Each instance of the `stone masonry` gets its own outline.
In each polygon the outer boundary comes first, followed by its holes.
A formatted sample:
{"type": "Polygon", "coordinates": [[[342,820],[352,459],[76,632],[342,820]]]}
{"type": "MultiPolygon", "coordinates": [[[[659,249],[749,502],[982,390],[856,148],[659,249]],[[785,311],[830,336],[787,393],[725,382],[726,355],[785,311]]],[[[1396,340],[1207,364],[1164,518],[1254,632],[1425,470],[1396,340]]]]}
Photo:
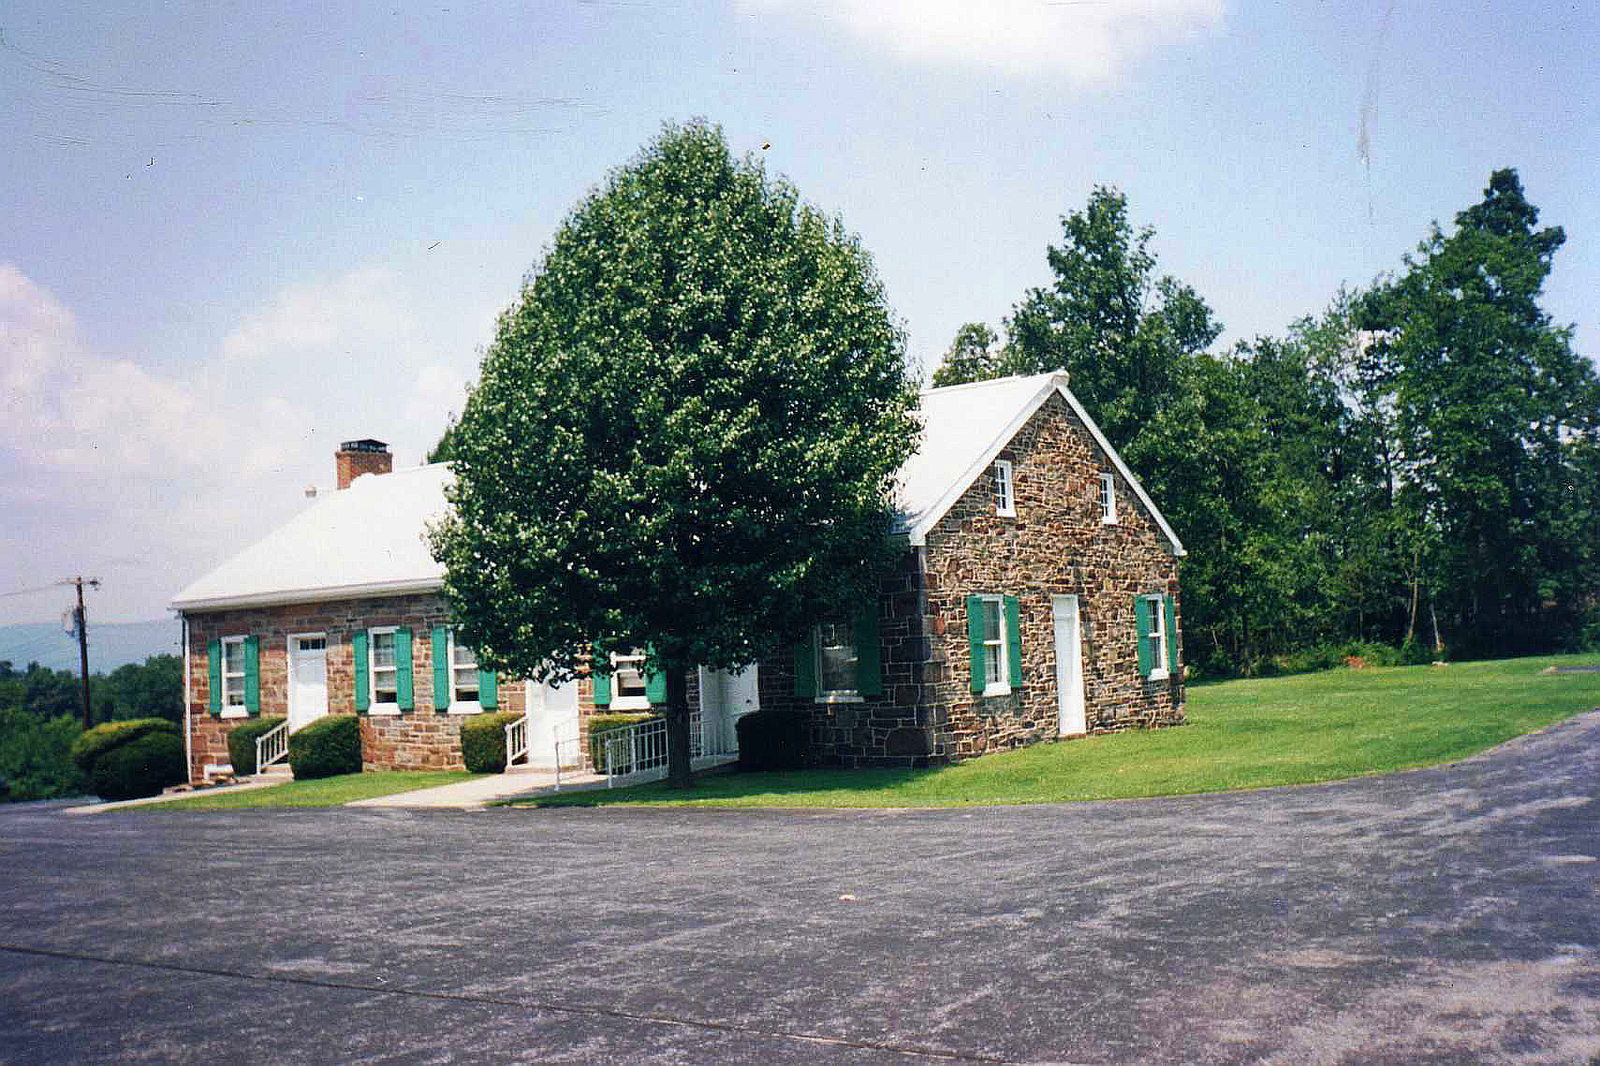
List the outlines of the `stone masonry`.
{"type": "MultiPolygon", "coordinates": [[[[822,764],[845,766],[911,766],[950,761],[1058,737],[1052,595],[1076,594],[1079,600],[1087,729],[1093,733],[1181,723],[1185,717],[1181,669],[1163,681],[1146,680],[1138,671],[1134,599],[1144,593],[1178,594],[1177,560],[1156,524],[1119,476],[1116,485],[1118,523],[1102,524],[1099,475],[1115,469],[1065,400],[1053,394],[999,454],[1012,462],[1016,517],[996,515],[989,475],[981,476],[884,584],[879,603],[884,689],[881,699],[827,702],[795,697],[792,659],[782,657],[760,665],[761,708],[803,711],[811,716],[813,755],[822,764]],[[1018,596],[1024,683],[1007,696],[984,697],[971,693],[966,608],[968,595],[1018,596]]],[[[1181,662],[1181,603],[1176,640],[1181,662]]]]}
{"type": "MultiPolygon", "coordinates": [[[[363,769],[463,769],[459,733],[464,715],[434,713],[430,637],[433,626],[448,625],[448,613],[441,598],[432,593],[412,595],[190,613],[188,642],[191,739],[191,779],[200,780],[207,764],[228,764],[227,735],[248,717],[214,717],[209,710],[208,642],[216,637],[255,636],[259,639],[260,715],[286,718],[288,711],[288,636],[320,633],[326,637],[328,713],[355,715],[352,634],[372,626],[409,626],[414,633],[413,674],[414,710],[391,715],[363,715],[361,728],[363,769]]],[[[525,683],[501,677],[498,686],[498,711],[523,712],[525,683]]]]}

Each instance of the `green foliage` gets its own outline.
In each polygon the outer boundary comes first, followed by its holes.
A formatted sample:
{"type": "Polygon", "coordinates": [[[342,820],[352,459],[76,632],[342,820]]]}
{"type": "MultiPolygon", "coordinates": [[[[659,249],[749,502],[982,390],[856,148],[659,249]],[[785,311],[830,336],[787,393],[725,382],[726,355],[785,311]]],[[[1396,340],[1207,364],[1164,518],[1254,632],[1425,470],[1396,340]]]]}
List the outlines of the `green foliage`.
{"type": "Polygon", "coordinates": [[[739,769],[747,771],[761,771],[799,769],[806,765],[809,749],[809,718],[805,714],[791,711],[759,710],[740,717],[736,723],[739,752],[739,769]]]}
{"type": "Polygon", "coordinates": [[[1572,350],[1570,328],[1556,327],[1537,302],[1565,233],[1558,227],[1536,228],[1540,212],[1527,201],[1514,169],[1494,172],[1481,202],[1459,213],[1449,236],[1436,227],[1401,274],[1378,285],[1363,301],[1363,324],[1374,338],[1361,359],[1362,385],[1372,405],[1388,412],[1393,454],[1395,528],[1411,551],[1413,600],[1430,600],[1446,632],[1467,653],[1498,653],[1551,645],[1578,622],[1600,576],[1600,534],[1595,523],[1596,448],[1600,443],[1600,383],[1591,364],[1572,350]]]}
{"type": "Polygon", "coordinates": [[[97,683],[92,701],[98,718],[121,720],[159,716],[174,722],[182,721],[183,684],[182,659],[178,655],[163,654],[149,657],[141,664],[124,664],[102,679],[97,675],[90,680],[97,683]]]}
{"type": "Polygon", "coordinates": [[[99,752],[88,772],[90,790],[104,800],[126,800],[159,794],[166,787],[187,780],[183,740],[172,731],[153,730],[141,733],[126,742],[99,752]]]}
{"type": "Polygon", "coordinates": [[[967,323],[959,327],[950,347],[932,377],[932,383],[936,388],[990,379],[1010,372],[1002,369],[1005,353],[996,348],[997,336],[987,325],[980,323],[967,323]]]}
{"type": "Polygon", "coordinates": [[[236,726],[228,735],[227,741],[233,773],[237,776],[247,776],[255,774],[258,768],[256,764],[257,740],[271,730],[284,723],[285,719],[280,717],[274,718],[248,719],[236,726]]]}
{"type": "Polygon", "coordinates": [[[502,773],[506,768],[505,727],[523,716],[512,711],[492,714],[482,714],[462,719],[460,737],[463,759],[466,769],[474,773],[502,773]]]}
{"type": "Polygon", "coordinates": [[[37,800],[79,795],[86,791],[86,780],[71,758],[71,745],[80,733],[81,725],[75,717],[62,716],[44,722],[34,715],[13,707],[0,706],[0,777],[10,788],[4,799],[11,801],[37,800]]]}
{"type": "Polygon", "coordinates": [[[93,766],[105,753],[144,735],[157,732],[179,737],[178,727],[172,722],[158,718],[147,718],[104,723],[82,733],[72,743],[70,753],[73,762],[84,772],[92,772],[93,766]]]}
{"type": "Polygon", "coordinates": [[[34,662],[19,672],[10,661],[0,661],[0,708],[15,708],[30,714],[43,721],[65,716],[77,716],[81,722],[81,693],[79,677],[68,671],[52,670],[34,662]]]}
{"type": "MultiPolygon", "coordinates": [[[[589,731],[588,736],[591,763],[597,773],[608,773],[604,739],[607,734],[658,717],[649,713],[633,714],[619,714],[596,714],[587,719],[589,731]]],[[[619,766],[608,772],[619,773],[627,773],[631,767],[619,766]]]]}
{"type": "Polygon", "coordinates": [[[696,664],[733,669],[776,652],[837,604],[861,598],[894,561],[888,540],[894,475],[916,444],[916,390],[906,371],[903,342],[867,253],[840,223],[803,204],[792,185],[768,177],[758,160],[732,158],[720,129],[696,122],[666,132],[579,204],[562,225],[500,323],[455,432],[452,512],[431,532],[432,553],[446,568],[445,593],[461,634],[488,666],[521,676],[568,680],[595,664],[607,672],[610,651],[649,648],[649,670],[678,677],[696,664]]]}
{"type": "Polygon", "coordinates": [[[362,760],[359,718],[349,715],[330,715],[319,719],[293,733],[289,739],[289,761],[296,781],[361,772],[362,760]]]}

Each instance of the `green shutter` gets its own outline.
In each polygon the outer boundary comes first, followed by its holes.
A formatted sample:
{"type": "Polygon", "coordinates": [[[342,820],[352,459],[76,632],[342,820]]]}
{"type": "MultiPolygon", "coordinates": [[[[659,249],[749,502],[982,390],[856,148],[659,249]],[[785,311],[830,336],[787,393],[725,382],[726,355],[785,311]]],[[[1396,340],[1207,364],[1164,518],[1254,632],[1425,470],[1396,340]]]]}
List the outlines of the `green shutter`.
{"type": "Polygon", "coordinates": [[[449,630],[444,627],[433,627],[431,634],[432,663],[433,673],[433,705],[436,713],[446,713],[450,704],[452,692],[451,677],[451,668],[449,660],[449,630]]]}
{"type": "Polygon", "coordinates": [[[486,710],[494,710],[497,706],[497,674],[492,670],[480,669],[478,673],[479,681],[479,701],[480,707],[486,710]]]}
{"type": "Polygon", "coordinates": [[[257,716],[260,712],[259,643],[259,637],[249,636],[243,641],[244,659],[244,693],[246,712],[252,716],[257,716]]]}
{"type": "Polygon", "coordinates": [[[606,660],[606,654],[597,645],[593,652],[592,665],[590,677],[593,691],[593,703],[598,708],[608,708],[612,700],[612,691],[611,678],[609,674],[603,674],[597,669],[598,665],[606,660]]]}
{"type": "Polygon", "coordinates": [[[819,695],[818,680],[816,666],[816,629],[814,628],[808,633],[807,638],[794,646],[794,694],[799,698],[814,699],[819,695]]]}
{"type": "Polygon", "coordinates": [[[364,630],[351,634],[354,682],[354,703],[357,713],[366,713],[370,705],[368,653],[368,633],[364,630]]]}
{"type": "Polygon", "coordinates": [[[1165,630],[1168,666],[1169,672],[1176,675],[1178,668],[1177,631],[1175,613],[1175,602],[1171,594],[1166,594],[1163,598],[1165,621],[1165,630]]]}
{"type": "Polygon", "coordinates": [[[221,643],[220,639],[211,639],[207,645],[209,691],[208,702],[210,715],[220,716],[222,696],[221,643]]]}
{"type": "Polygon", "coordinates": [[[666,677],[664,673],[652,673],[645,676],[646,687],[646,698],[651,705],[664,705],[667,701],[667,690],[666,677]]]}
{"type": "Polygon", "coordinates": [[[1023,682],[1020,623],[1020,603],[1018,597],[1006,596],[1003,600],[1007,641],[1008,671],[1008,683],[1014,689],[1020,688],[1023,682]]]}
{"type": "MultiPolygon", "coordinates": [[[[649,673],[641,670],[646,687],[646,698],[649,703],[654,706],[664,705],[667,701],[667,693],[666,678],[664,673],[649,673]]],[[[653,650],[653,646],[647,645],[645,649],[645,654],[647,661],[653,650]]]]}
{"type": "Polygon", "coordinates": [[[1141,676],[1148,678],[1153,669],[1153,650],[1151,646],[1152,616],[1150,603],[1143,595],[1134,597],[1134,603],[1137,637],[1138,668],[1141,676]]]}
{"type": "Polygon", "coordinates": [[[853,638],[857,658],[856,671],[856,685],[858,693],[864,697],[879,697],[883,692],[878,602],[875,596],[863,604],[854,621],[853,638]]]}
{"type": "Polygon", "coordinates": [[[985,676],[986,672],[985,653],[984,613],[982,596],[970,595],[966,599],[969,646],[970,678],[971,691],[976,694],[981,694],[985,688],[985,676]]]}
{"type": "Polygon", "coordinates": [[[396,678],[396,700],[398,708],[402,711],[412,710],[414,706],[412,642],[412,632],[409,628],[401,627],[394,632],[395,646],[396,678]]]}

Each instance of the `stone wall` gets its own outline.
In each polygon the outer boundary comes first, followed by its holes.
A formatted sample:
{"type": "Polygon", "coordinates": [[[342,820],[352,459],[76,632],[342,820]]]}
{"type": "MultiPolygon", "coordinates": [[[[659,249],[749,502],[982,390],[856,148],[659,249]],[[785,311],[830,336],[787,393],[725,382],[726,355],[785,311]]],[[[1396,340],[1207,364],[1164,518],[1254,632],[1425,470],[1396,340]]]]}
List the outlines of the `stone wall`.
{"type": "MultiPolygon", "coordinates": [[[[286,718],[288,711],[288,636],[320,633],[326,637],[328,713],[355,715],[352,633],[374,626],[406,626],[413,630],[413,675],[414,709],[397,715],[364,715],[362,729],[363,769],[462,769],[459,733],[461,715],[434,713],[430,638],[432,627],[449,623],[444,601],[434,594],[412,595],[194,613],[188,614],[189,708],[191,727],[191,779],[199,781],[207,764],[228,764],[227,734],[248,718],[213,716],[209,710],[208,641],[225,637],[256,636],[259,641],[260,715],[286,718]]],[[[525,695],[523,681],[500,678],[497,710],[523,712],[525,695]]]]}
{"type": "MultiPolygon", "coordinates": [[[[1179,598],[1177,563],[1166,538],[1120,476],[1116,480],[1117,523],[1103,524],[1099,475],[1115,469],[1067,403],[1053,394],[998,456],[1012,461],[1016,517],[997,516],[988,475],[981,477],[928,534],[925,552],[925,576],[930,658],[925,698],[933,708],[935,754],[957,758],[1020,746],[1059,736],[1052,595],[1077,595],[1079,604],[1087,728],[1095,733],[1180,722],[1185,717],[1181,668],[1166,680],[1148,680],[1139,675],[1134,600],[1139,594],[1166,593],[1179,598]],[[971,692],[965,598],[985,594],[1019,597],[1024,684],[1007,696],[983,697],[971,692]]],[[[1182,619],[1180,602],[1176,639],[1180,665],[1182,619]]]]}
{"type": "Polygon", "coordinates": [[[927,765],[932,754],[933,714],[925,699],[929,648],[925,633],[925,603],[919,554],[908,552],[884,583],[878,600],[883,694],[878,698],[833,702],[795,695],[793,655],[761,662],[758,677],[760,707],[764,710],[800,711],[810,715],[812,753],[821,764],[847,767],[927,765]]]}
{"type": "Polygon", "coordinates": [[[990,474],[982,475],[928,535],[925,547],[908,551],[879,597],[884,689],[882,699],[830,703],[795,696],[792,656],[761,663],[761,708],[798,711],[811,715],[813,756],[822,764],[844,766],[913,766],[944,762],[1055,738],[1059,735],[1052,599],[1056,594],[1079,596],[1087,731],[1095,733],[1182,722],[1184,715],[1181,669],[1167,680],[1147,681],[1138,671],[1134,599],[1139,594],[1178,593],[1177,561],[1152,518],[1118,476],[1116,525],[1102,523],[1099,474],[1115,470],[1068,404],[1056,394],[1044,404],[999,455],[1013,464],[1015,518],[996,515],[990,474]],[[1023,684],[1006,696],[982,697],[971,692],[966,600],[969,595],[1011,595],[1019,598],[1023,684]]]}

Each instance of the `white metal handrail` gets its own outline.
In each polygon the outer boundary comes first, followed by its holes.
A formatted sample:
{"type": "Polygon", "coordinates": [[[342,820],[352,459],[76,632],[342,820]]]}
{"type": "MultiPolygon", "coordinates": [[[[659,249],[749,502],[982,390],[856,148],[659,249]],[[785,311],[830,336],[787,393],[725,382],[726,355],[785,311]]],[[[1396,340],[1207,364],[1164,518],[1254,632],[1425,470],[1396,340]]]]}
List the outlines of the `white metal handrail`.
{"type": "Polygon", "coordinates": [[[267,767],[283,760],[288,755],[288,722],[284,721],[256,739],[256,773],[260,773],[267,767]]]}
{"type": "Polygon", "coordinates": [[[604,765],[602,772],[606,774],[608,788],[620,778],[634,778],[654,773],[658,776],[665,773],[668,759],[667,724],[664,718],[655,719],[608,731],[603,735],[604,765]]]}
{"type": "Polygon", "coordinates": [[[517,759],[525,757],[529,755],[528,734],[529,721],[526,714],[504,726],[505,736],[505,765],[508,770],[517,759]]]}

